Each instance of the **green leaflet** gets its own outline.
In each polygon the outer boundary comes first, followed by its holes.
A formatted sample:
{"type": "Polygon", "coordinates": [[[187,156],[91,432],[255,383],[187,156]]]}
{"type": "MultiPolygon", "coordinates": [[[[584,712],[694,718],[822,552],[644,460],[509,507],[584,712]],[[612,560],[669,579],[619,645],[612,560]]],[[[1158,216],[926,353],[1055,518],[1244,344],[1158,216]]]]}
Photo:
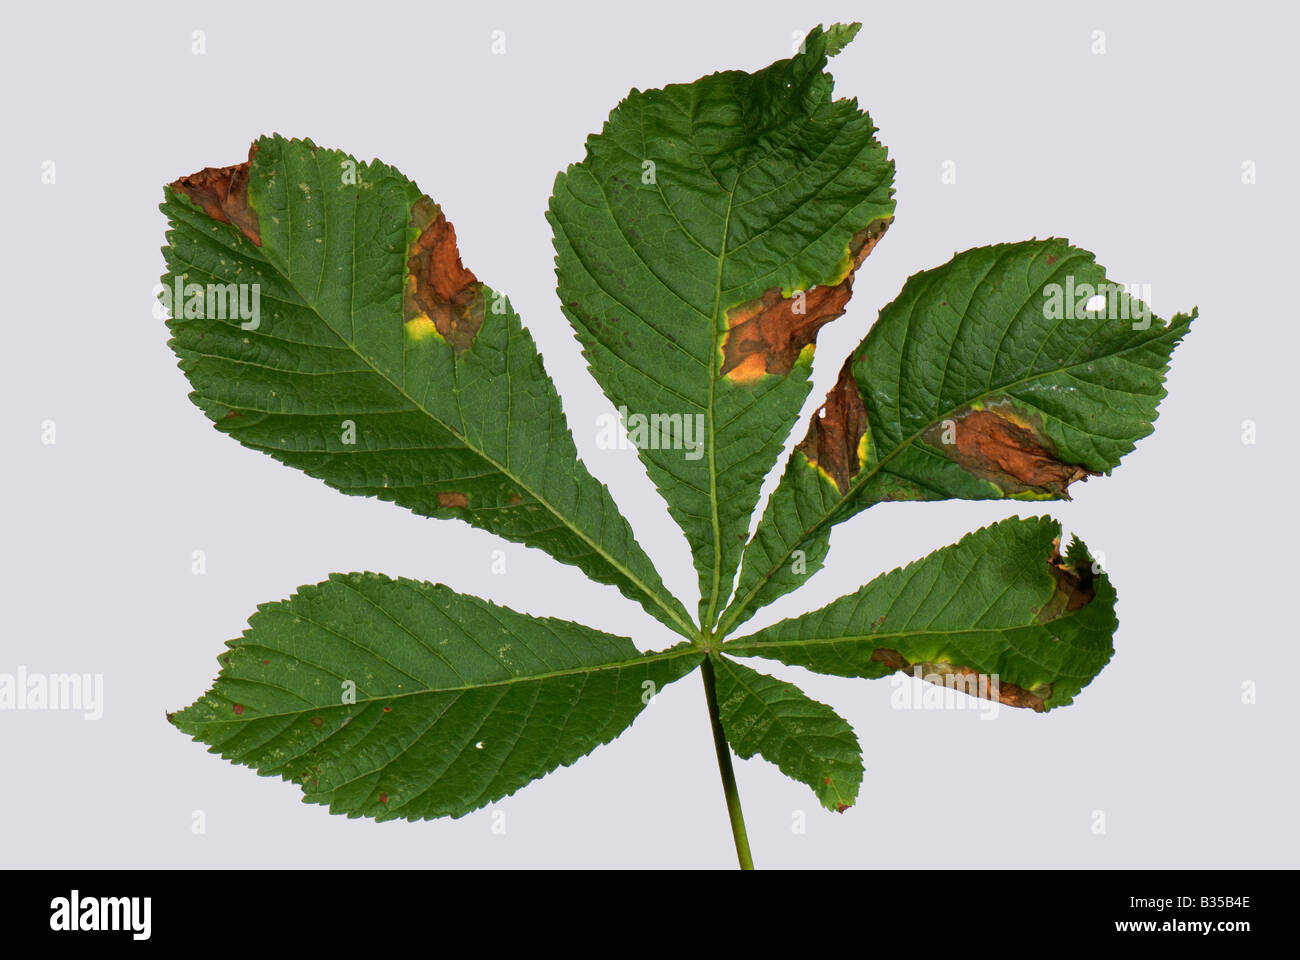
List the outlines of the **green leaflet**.
{"type": "Polygon", "coordinates": [[[1197,314],[1177,315],[1167,324],[1143,312],[1145,305],[1117,292],[1091,254],[1059,238],[977,248],[956,255],[947,265],[912,276],[846,363],[823,408],[796,449],[746,551],[735,600],[722,619],[722,632],[730,632],[760,607],[798,586],[823,564],[831,526],[880,501],[1009,498],[1037,500],[1068,497],[1068,485],[1093,474],[1108,474],[1153,426],[1171,353],[1197,314]],[[1095,313],[1086,311],[1088,290],[1108,290],[1105,308],[1095,313]]]}
{"type": "Polygon", "coordinates": [[[163,287],[172,292],[179,278],[189,284],[258,284],[260,318],[243,322],[222,303],[173,303],[172,345],[193,388],[192,398],[221,431],[344,492],[390,500],[425,516],[453,517],[545,552],[618,589],[682,635],[693,636],[687,613],[669,594],[606,490],[579,460],[557,395],[530,337],[504,297],[479,283],[460,263],[453,231],[432,202],[394,168],[277,136],[257,140],[247,166],[204,171],[169,187],[162,208],[170,220],[163,287]]]}
{"type": "Polygon", "coordinates": [[[831,708],[806,696],[794,685],[760,673],[720,656],[713,657],[721,721],[729,744],[741,759],[758,754],[776,765],[784,774],[811,787],[824,807],[840,813],[854,804],[863,775],[861,751],[852,727],[831,708]]]}
{"type": "Polygon", "coordinates": [[[831,100],[832,80],[822,67],[859,29],[839,25],[809,32],[802,53],[753,74],[729,71],[651,91],[634,91],[612,112],[601,133],[587,138],[587,158],[557,176],[548,215],[554,231],[559,297],[584,347],[592,372],[609,398],[622,409],[633,443],[691,546],[701,591],[700,622],[708,629],[728,598],[763,478],[775,461],[808,391],[813,342],[818,328],[844,311],[855,270],[893,218],[892,166],[869,118],[852,100],[831,100]]]}
{"type": "Polygon", "coordinates": [[[511,793],[557,767],[570,764],[623,732],[659,688],[696,668],[703,655],[686,644],[660,654],[642,655],[629,640],[561,620],[535,618],[428,583],[355,572],[302,588],[288,600],[261,605],[241,638],[229,642],[214,688],[189,707],[171,716],[172,723],[227,759],[300,784],[306,802],[328,804],[330,812],[386,820],[460,816],[511,793]]]}
{"type": "Polygon", "coordinates": [[[767,657],[822,673],[853,677],[881,677],[900,669],[943,678],[971,692],[978,675],[997,678],[1001,702],[1043,710],[1065,705],[1106,665],[1113,653],[1115,591],[1104,573],[1095,572],[1084,544],[1075,540],[1064,558],[1058,556],[1059,524],[1048,517],[1026,520],[1012,518],[982,529],[903,568],[894,570],[822,608],[722,645],[727,655],[767,657]]]}

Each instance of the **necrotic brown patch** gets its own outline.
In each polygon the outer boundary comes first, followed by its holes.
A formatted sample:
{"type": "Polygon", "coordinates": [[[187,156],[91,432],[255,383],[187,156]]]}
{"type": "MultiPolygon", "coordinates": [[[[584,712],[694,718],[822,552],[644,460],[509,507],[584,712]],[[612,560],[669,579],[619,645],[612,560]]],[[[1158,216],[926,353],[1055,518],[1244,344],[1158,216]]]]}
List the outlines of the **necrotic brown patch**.
{"type": "Polygon", "coordinates": [[[974,475],[991,481],[1008,494],[1030,491],[1052,494],[1069,500],[1068,484],[1098,474],[1079,465],[1066,463],[1058,459],[1046,438],[1026,427],[990,410],[971,410],[956,420],[950,438],[945,438],[943,424],[937,424],[927,432],[926,440],[949,458],[974,475]]]}
{"type": "Polygon", "coordinates": [[[1095,576],[1090,562],[1072,563],[1060,555],[1059,538],[1053,541],[1053,548],[1048,564],[1056,586],[1052,595],[1038,612],[1035,619],[1044,623],[1058,618],[1068,612],[1079,610],[1091,602],[1095,594],[1095,576]]]}
{"type": "Polygon", "coordinates": [[[248,181],[250,164],[258,149],[255,142],[249,148],[249,160],[240,164],[219,168],[205,168],[192,175],[182,177],[169,185],[172,189],[185,195],[201,208],[209,217],[220,222],[233,224],[250,240],[260,248],[261,242],[258,217],[251,207],[248,197],[248,181]]]}
{"type": "Polygon", "coordinates": [[[769,288],[758,298],[736,306],[727,311],[728,331],[722,343],[723,357],[721,374],[738,383],[750,383],[765,374],[789,374],[802,349],[814,341],[821,327],[842,315],[852,294],[852,283],[856,271],[883,235],[892,221],[891,217],[875,221],[853,236],[849,246],[853,262],[845,278],[835,285],[820,285],[793,297],[784,298],[780,287],[769,288]]]}
{"type": "Polygon", "coordinates": [[[807,435],[796,447],[814,467],[819,468],[829,476],[842,494],[846,494],[851,481],[861,468],[858,449],[867,426],[867,415],[857,382],[852,372],[852,357],[843,366],[836,384],[828,394],[823,407],[813,415],[807,435]]]}
{"type": "Polygon", "coordinates": [[[994,699],[995,688],[997,701],[1007,706],[1028,708],[1036,712],[1045,712],[1045,701],[1052,696],[1052,684],[1040,684],[1035,687],[1036,693],[998,679],[996,686],[989,677],[987,683],[980,683],[979,679],[985,676],[970,668],[951,664],[925,662],[911,663],[896,650],[885,648],[876,648],[870,658],[896,671],[919,667],[923,679],[933,676],[945,678],[952,677],[975,678],[974,682],[950,683],[937,684],[983,698],[986,690],[990,700],[994,699]]]}
{"type": "Polygon", "coordinates": [[[458,250],[454,228],[435,203],[424,196],[412,206],[412,223],[419,232],[409,251],[408,276],[404,297],[403,316],[407,322],[424,316],[432,321],[438,332],[458,354],[471,347],[484,319],[482,287],[472,271],[464,267],[458,250]]]}

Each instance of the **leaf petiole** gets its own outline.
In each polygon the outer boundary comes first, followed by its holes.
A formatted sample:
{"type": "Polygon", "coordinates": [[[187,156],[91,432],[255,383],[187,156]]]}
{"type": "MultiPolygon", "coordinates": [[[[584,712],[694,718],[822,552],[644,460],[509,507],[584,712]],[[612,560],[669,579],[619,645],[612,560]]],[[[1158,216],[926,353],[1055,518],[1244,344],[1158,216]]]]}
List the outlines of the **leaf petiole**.
{"type": "Polygon", "coordinates": [[[725,797],[739,865],[742,870],[753,870],[754,866],[751,854],[728,744],[720,719],[713,666],[710,655],[704,658],[701,667],[705,693],[725,797]]]}

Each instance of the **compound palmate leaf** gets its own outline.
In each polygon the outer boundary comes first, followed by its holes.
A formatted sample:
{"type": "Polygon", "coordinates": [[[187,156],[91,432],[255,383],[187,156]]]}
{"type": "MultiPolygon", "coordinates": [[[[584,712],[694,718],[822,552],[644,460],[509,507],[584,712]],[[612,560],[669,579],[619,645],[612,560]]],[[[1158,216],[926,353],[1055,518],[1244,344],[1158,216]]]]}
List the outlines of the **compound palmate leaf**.
{"type": "Polygon", "coordinates": [[[248,163],[185,176],[168,187],[162,208],[170,222],[163,288],[171,302],[173,347],[194,389],[192,398],[221,431],[344,492],[390,500],[423,515],[459,518],[503,537],[542,549],[601,583],[612,584],[680,634],[695,635],[683,606],[671,597],[606,490],[579,461],[555,389],[533,344],[505,297],[485,286],[461,263],[452,226],[416,185],[382,162],[360,163],[340,152],[273,135],[254,142],[248,163]]]}
{"type": "Polygon", "coordinates": [[[214,687],[194,704],[170,717],[175,725],[227,759],[301,785],[305,802],[328,804],[330,812],[386,820],[460,816],[505,796],[559,766],[568,765],[617,736],[634,720],[658,689],[696,668],[703,654],[687,644],[657,654],[641,655],[631,641],[566,621],[527,616],[442,586],[368,573],[352,573],[299,589],[290,599],[260,606],[241,638],[228,642],[214,687]]]}
{"type": "Polygon", "coordinates": [[[795,450],[747,548],[735,600],[722,619],[722,633],[730,632],[760,607],[799,585],[820,568],[828,548],[830,527],[881,501],[1008,498],[1037,500],[1067,497],[1070,484],[1111,471],[1153,427],[1170,358],[1196,314],[1176,315],[1167,325],[1107,277],[1092,255],[1058,238],[976,248],[956,255],[947,265],[912,276],[843,366],[837,382],[795,450]]]}
{"type": "Polygon", "coordinates": [[[554,231],[559,295],[566,314],[575,326],[594,376],[623,415],[628,434],[691,546],[700,586],[699,620],[709,629],[729,596],[763,478],[776,460],[806,396],[815,336],[821,326],[845,312],[854,273],[893,219],[893,168],[868,116],[851,99],[831,100],[832,79],[822,68],[856,33],[858,26],[811,30],[799,54],[752,74],[733,70],[657,90],[634,91],[612,112],[601,133],[587,138],[587,158],[558,175],[548,215],[554,231]]]}
{"type": "Polygon", "coordinates": [[[895,569],[825,607],[722,645],[728,655],[765,657],[823,673],[853,677],[881,677],[900,670],[1011,705],[1042,711],[1067,704],[1107,664],[1113,652],[1115,590],[1078,540],[1061,556],[1059,523],[1046,517],[1027,520],[1014,518],[986,527],[901,569],[895,569]]]}
{"type": "Polygon", "coordinates": [[[1109,472],[1153,427],[1171,355],[1197,313],[1162,320],[1107,276],[1091,254],[1057,238],[976,248],[910,278],[841,368],[837,382],[789,458],[752,538],[746,535],[765,474],[775,463],[807,394],[817,331],[846,311],[856,273],[894,219],[893,164],[856,100],[835,100],[826,64],[859,32],[856,24],[812,29],[793,56],[753,73],[730,71],[627,96],[586,144],[586,157],[558,175],[549,205],[559,296],[590,366],[690,547],[700,589],[697,623],[669,593],[606,489],[579,461],[556,391],[511,304],[465,266],[442,209],[391,166],[273,135],[254,142],[247,163],[202,170],[167,186],[164,295],[174,347],[196,403],[221,431],[346,493],[380,497],[427,516],[455,518],[544,551],[623,593],[690,641],[657,653],[571,621],[531,617],[439,585],[369,573],[338,574],[256,611],[241,638],[228,642],[214,686],[170,721],[221,756],[300,785],[306,800],[351,817],[417,820],[470,813],[617,737],[664,686],[700,667],[727,810],[741,867],[753,866],[731,756],[764,758],[836,812],[854,805],[863,777],[862,748],[849,722],[790,683],[737,662],[760,657],[838,677],[877,678],[903,671],[952,689],[1038,712],[1069,704],[1113,657],[1116,593],[1080,540],[1062,548],[1060,524],[1048,517],[1002,520],[817,610],[729,640],[738,625],[822,567],[833,526],[882,501],[1067,498],[1075,483],[1109,472]]]}

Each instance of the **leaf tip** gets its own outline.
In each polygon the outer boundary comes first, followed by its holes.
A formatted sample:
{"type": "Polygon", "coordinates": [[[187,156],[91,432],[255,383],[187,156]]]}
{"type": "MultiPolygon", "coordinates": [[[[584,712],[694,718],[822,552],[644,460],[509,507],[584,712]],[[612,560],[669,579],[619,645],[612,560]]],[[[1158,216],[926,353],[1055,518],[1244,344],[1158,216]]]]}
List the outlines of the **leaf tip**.
{"type": "MultiPolygon", "coordinates": [[[[847,24],[835,23],[824,29],[826,40],[826,58],[834,57],[844,49],[855,37],[862,27],[862,23],[856,21],[847,24]]],[[[809,35],[823,29],[820,25],[809,35]]]]}

